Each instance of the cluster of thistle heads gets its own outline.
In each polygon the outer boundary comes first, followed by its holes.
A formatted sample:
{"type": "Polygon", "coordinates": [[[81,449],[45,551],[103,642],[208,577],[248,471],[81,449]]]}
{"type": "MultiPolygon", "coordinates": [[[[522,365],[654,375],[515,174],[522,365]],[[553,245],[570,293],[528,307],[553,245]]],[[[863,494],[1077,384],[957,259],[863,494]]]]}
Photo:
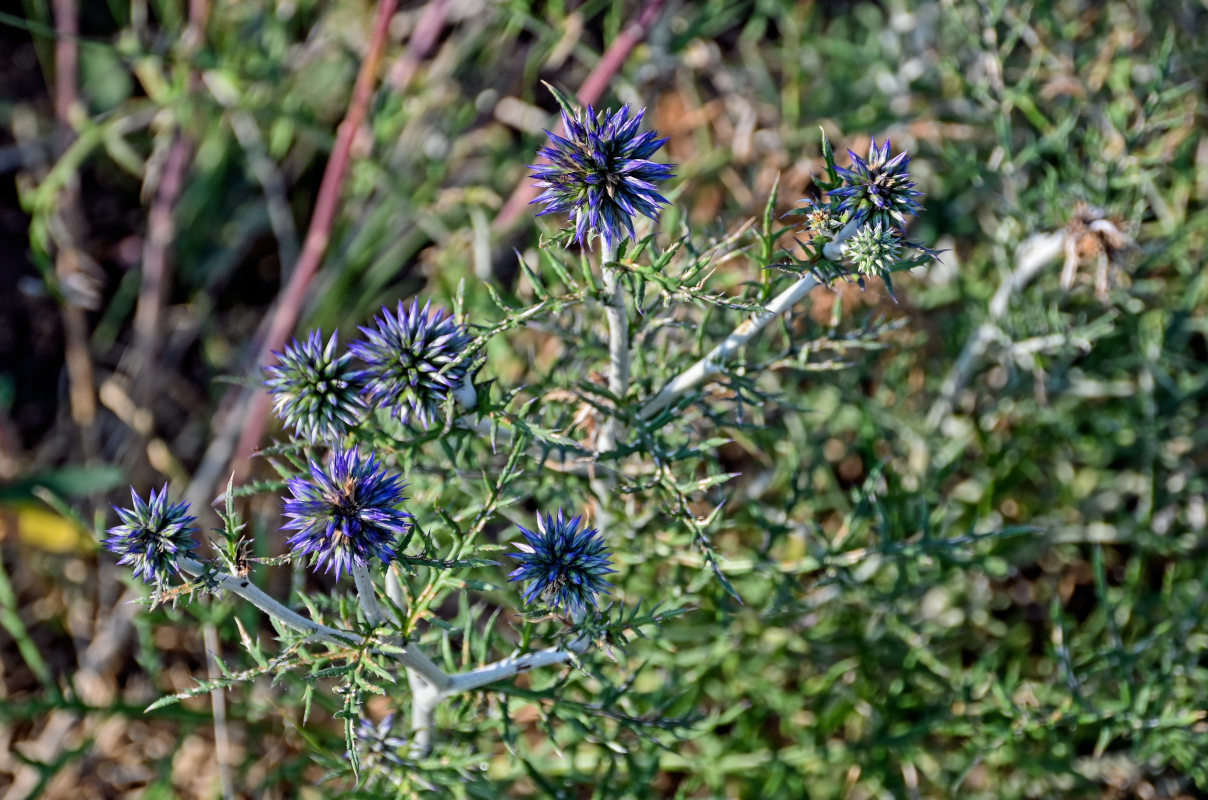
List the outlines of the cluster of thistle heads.
{"type": "MultiPolygon", "coordinates": [[[[364,337],[339,354],[336,334],[325,342],[320,330],[290,344],[267,371],[266,385],[273,394],[276,413],[297,438],[331,447],[327,459],[309,461],[307,472],[287,481],[292,496],[283,500],[290,553],[339,578],[377,559],[385,564],[394,560],[413,517],[403,510],[405,484],[374,454],[340,444],[377,409],[405,424],[412,421],[428,428],[449,396],[471,378],[465,353],[472,340],[465,327],[443,312],[415,302],[381,311],[373,326],[360,328],[364,337]]],[[[543,214],[568,213],[574,240],[588,247],[597,237],[607,249],[636,236],[632,218],[639,215],[655,219],[667,201],[656,184],[673,176],[673,166],[649,160],[667,139],[639,130],[645,112],[574,110],[560,95],[562,131],[538,152],[545,162],[532,166],[543,214]]],[[[827,195],[800,208],[816,256],[834,253],[833,244],[858,274],[887,276],[908,249],[932,252],[903,238],[905,219],[921,209],[905,152],[892,157],[888,140],[879,149],[874,139],[866,160],[851,152],[851,167],[837,168],[824,141],[829,178],[817,182],[827,195]]],[[[597,595],[608,591],[611,557],[599,532],[559,512],[538,516],[536,531],[521,527],[522,538],[511,556],[521,564],[508,577],[525,582],[524,601],[579,616],[596,605],[597,595]]],[[[117,510],[120,520],[103,543],[142,579],[159,587],[194,554],[190,509],[186,503],[168,503],[166,487],[144,502],[133,490],[133,508],[117,510]]]]}
{"type": "Polygon", "coordinates": [[[429,302],[420,308],[417,298],[409,307],[400,301],[395,312],[383,307],[373,326],[360,328],[364,338],[353,342],[345,353],[337,353],[337,333],[324,343],[321,331],[313,330],[305,341],[295,340],[281,353],[275,353],[279,363],[266,368],[266,385],[272,393],[276,415],[300,437],[314,444],[338,441],[366,417],[370,409],[379,409],[405,424],[412,420],[426,428],[436,419],[441,405],[467,378],[468,363],[461,357],[472,339],[464,327],[441,309],[432,310],[429,302]]]}
{"type": "Polygon", "coordinates": [[[910,266],[915,262],[906,259],[911,253],[934,256],[937,252],[905,238],[904,230],[908,217],[921,211],[921,192],[917,190],[909,172],[909,156],[905,151],[892,156],[888,139],[879,147],[873,137],[866,159],[849,150],[851,166],[846,168],[834,165],[828,142],[824,148],[828,175],[816,181],[823,197],[803,201],[803,206],[794,212],[802,218],[802,228],[810,240],[807,246],[817,254],[828,252],[826,245],[838,244],[841,260],[859,276],[878,276],[888,281],[890,273],[903,265],[910,266]]]}

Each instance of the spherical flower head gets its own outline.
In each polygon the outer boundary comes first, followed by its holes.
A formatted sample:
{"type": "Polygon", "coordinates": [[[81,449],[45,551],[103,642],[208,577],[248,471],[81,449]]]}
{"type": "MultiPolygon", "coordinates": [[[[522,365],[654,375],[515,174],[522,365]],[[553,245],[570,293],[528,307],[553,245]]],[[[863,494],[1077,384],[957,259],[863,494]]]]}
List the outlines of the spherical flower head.
{"type": "Polygon", "coordinates": [[[922,210],[918,198],[923,194],[916,190],[909,174],[909,155],[904,151],[890,159],[890,143],[887,139],[879,150],[874,137],[871,143],[867,161],[848,150],[853,162],[851,168],[836,168],[837,173],[844,179],[844,185],[831,191],[830,196],[841,198],[840,211],[850,212],[859,224],[880,222],[886,227],[905,224],[905,216],[922,210]]]}
{"type": "Polygon", "coordinates": [[[659,192],[656,183],[672,177],[674,165],[659,164],[648,159],[667,141],[653,132],[638,133],[645,110],[633,114],[626,104],[615,113],[608,110],[598,113],[591,107],[573,114],[564,109],[561,114],[565,137],[549,132],[550,144],[537,152],[549,162],[530,166],[536,187],[545,190],[531,202],[546,204],[538,216],[558,212],[569,212],[577,243],[583,244],[598,234],[610,246],[616,246],[625,235],[636,239],[632,219],[637,213],[657,220],[660,207],[669,203],[659,192]]]}
{"type": "Polygon", "coordinates": [[[809,232],[811,236],[830,235],[839,227],[840,222],[838,216],[832,208],[830,203],[812,199],[806,199],[802,208],[794,212],[803,218],[804,230],[809,232]]]}
{"type": "Polygon", "coordinates": [[[902,243],[897,231],[877,223],[860,227],[856,232],[843,246],[843,255],[850,260],[857,271],[866,275],[886,275],[902,255],[902,243]]]}
{"type": "Polygon", "coordinates": [[[385,408],[404,424],[413,416],[425,428],[431,424],[441,403],[466,378],[467,366],[464,362],[441,373],[444,367],[461,355],[472,340],[463,327],[440,309],[430,311],[430,300],[421,310],[416,299],[408,309],[401,301],[395,314],[384,308],[372,328],[360,328],[367,338],[350,344],[350,351],[368,366],[361,372],[365,399],[371,404],[385,408]]]}
{"type": "Polygon", "coordinates": [[[109,538],[104,540],[103,547],[119,556],[118,565],[133,565],[135,575],[146,583],[162,586],[171,572],[179,572],[178,560],[191,554],[195,547],[192,537],[194,517],[189,515],[190,507],[187,502],[168,503],[166,485],[157,493],[153,489],[146,502],[131,488],[133,508],[126,509],[114,507],[122,524],[108,529],[109,538]]]}
{"type": "Polygon", "coordinates": [[[314,330],[305,342],[295,340],[281,353],[275,353],[279,364],[265,368],[267,378],[265,384],[273,394],[275,414],[301,436],[311,442],[337,440],[359,421],[367,409],[361,397],[360,374],[353,365],[351,352],[336,357],[337,334],[333,334],[324,346],[321,330],[314,330]]]}
{"type": "Polygon", "coordinates": [[[398,476],[389,474],[373,454],[363,458],[356,449],[335,450],[327,464],[310,461],[308,475],[293,478],[286,482],[294,497],[284,499],[284,514],[289,520],[283,528],[298,531],[287,540],[295,557],[310,556],[316,566],[324,566],[327,573],[334,569],[337,580],[355,566],[365,566],[373,556],[386,563],[395,557],[394,542],[405,530],[411,515],[396,509],[406,499],[398,476]]]}
{"type": "Polygon", "coordinates": [[[519,526],[525,541],[514,544],[521,552],[508,554],[522,564],[508,576],[511,581],[529,581],[524,594],[526,603],[542,602],[551,608],[579,614],[596,605],[596,593],[607,593],[610,585],[603,576],[615,572],[610,566],[610,553],[605,547],[603,539],[596,529],[579,529],[581,516],[567,520],[560,509],[557,515],[538,516],[538,530],[534,532],[519,526]]]}
{"type": "Polygon", "coordinates": [[[361,719],[357,728],[356,735],[362,754],[362,759],[365,765],[370,767],[385,764],[393,766],[405,765],[406,739],[393,734],[394,714],[388,714],[377,724],[366,718],[361,719]]]}

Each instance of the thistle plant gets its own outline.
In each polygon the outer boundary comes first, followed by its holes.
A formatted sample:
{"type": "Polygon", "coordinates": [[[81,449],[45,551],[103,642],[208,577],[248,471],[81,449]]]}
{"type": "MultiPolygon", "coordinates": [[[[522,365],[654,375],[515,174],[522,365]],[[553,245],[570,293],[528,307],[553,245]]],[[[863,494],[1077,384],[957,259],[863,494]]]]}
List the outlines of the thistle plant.
{"type": "Polygon", "coordinates": [[[878,275],[887,274],[898,261],[902,252],[900,235],[893,229],[884,227],[880,221],[863,225],[842,246],[843,255],[850,261],[856,271],[864,275],[878,275]]]}
{"type": "MultiPolygon", "coordinates": [[[[182,594],[233,593],[276,620],[281,648],[271,658],[246,634],[238,641],[261,670],[231,671],[160,703],[294,670],[307,676],[306,707],[321,681],[333,681],[345,736],[331,760],[334,774],[348,767],[369,785],[386,769],[394,789],[428,788],[433,775],[476,757],[441,735],[446,725],[465,732],[482,703],[445,703],[460,695],[484,691],[539,699],[551,730],[563,719],[596,737],[672,738],[686,733],[688,719],[664,714],[670,702],[640,692],[624,661],[614,668],[599,659],[602,642],[613,655],[689,606],[707,583],[720,589],[716,604],[738,599],[712,537],[725,518],[729,472],[718,457],[722,426],[742,427],[750,408],[776,405],[781,395],[755,379],[775,365],[809,357],[808,340],[756,348],[761,333],[818,287],[835,278],[881,279],[920,263],[932,252],[905,239],[907,217],[921,210],[905,154],[891,155],[888,142],[840,169],[824,137],[825,175],[816,181],[823,194],[800,208],[804,230],[776,225],[774,190],[759,224],[718,241],[692,240],[690,231],[663,247],[664,233],[639,234],[634,217],[657,219],[673,167],[650,160],[667,139],[643,128],[645,111],[577,109],[558,94],[563,130],[538,152],[547,162],[532,167],[543,215],[566,213],[562,241],[597,250],[598,269],[568,249],[543,243],[541,270],[521,262],[536,301],[526,306],[486,286],[497,311],[452,316],[417,298],[382,311],[344,351],[316,330],[287,347],[267,378],[291,438],[265,451],[283,481],[228,488],[218,543],[223,559],[205,559],[192,552],[187,505],[168,505],[164,490],[124,511],[106,544],[149,583],[186,575],[182,594]],[[294,610],[259,587],[255,572],[231,556],[247,549],[236,500],[277,485],[286,489],[270,537],[271,560],[312,566],[300,594],[306,610],[294,610]],[[754,279],[733,295],[707,285],[715,263],[757,253],[752,278],[775,266],[796,274],[778,293],[754,279]],[[535,386],[494,375],[491,353],[539,341],[558,356],[546,367],[520,353],[535,386]],[[369,722],[363,704],[371,693],[411,712],[405,737],[392,716],[369,722]],[[636,572],[670,584],[661,604],[629,594],[627,584],[636,572]],[[604,703],[571,676],[572,665],[609,684],[604,703]],[[706,579],[681,584],[662,570],[701,565],[706,579]],[[582,412],[605,418],[596,435],[581,430],[582,412]],[[478,365],[489,374],[477,391],[471,379],[478,365]],[[532,512],[541,508],[583,508],[578,514],[532,512]],[[777,247],[800,237],[800,247],[782,253],[777,247]],[[606,368],[607,392],[591,376],[606,368]],[[577,405],[573,417],[559,405],[569,398],[577,405]],[[521,537],[508,547],[506,531],[517,528],[521,537]],[[526,686],[510,685],[523,672],[526,686]]],[[[516,741],[506,718],[500,735],[516,741]]]]}
{"type": "Polygon", "coordinates": [[[593,237],[599,236],[608,248],[615,248],[625,236],[636,238],[632,219],[639,214],[657,220],[660,207],[669,203],[659,192],[658,183],[674,176],[673,165],[656,163],[649,158],[668,140],[651,131],[639,132],[646,110],[633,113],[629,106],[597,112],[589,105],[585,111],[573,110],[559,95],[563,135],[547,132],[551,143],[538,151],[549,163],[532,165],[535,186],[543,191],[532,203],[546,204],[538,216],[568,212],[576,243],[588,244],[593,237]]]}
{"type": "Polygon", "coordinates": [[[395,557],[393,544],[404,532],[411,516],[397,508],[405,499],[399,477],[388,473],[384,465],[372,455],[364,456],[352,449],[334,451],[328,464],[310,461],[309,475],[290,479],[287,484],[294,497],[284,500],[285,529],[297,531],[287,542],[296,558],[309,558],[328,572],[334,568],[336,579],[356,567],[365,567],[374,556],[385,564],[395,557]]]}
{"type": "Polygon", "coordinates": [[[361,373],[365,400],[369,405],[387,410],[390,415],[405,423],[412,418],[425,428],[430,425],[444,399],[461,391],[467,376],[467,366],[458,359],[471,339],[464,329],[441,309],[432,310],[430,300],[420,309],[417,298],[408,309],[401,301],[393,314],[384,308],[372,328],[360,328],[366,339],[351,343],[350,352],[366,365],[361,373]]]}
{"type": "Polygon", "coordinates": [[[529,582],[523,597],[528,604],[542,603],[553,610],[561,610],[580,616],[596,605],[596,595],[607,592],[610,585],[603,576],[615,572],[610,566],[610,555],[598,530],[580,527],[582,518],[578,516],[567,520],[560,509],[556,515],[539,515],[536,532],[520,526],[524,540],[513,545],[522,552],[510,554],[521,563],[509,576],[509,580],[529,582]]]}
{"type": "Polygon", "coordinates": [[[278,363],[265,369],[268,378],[265,383],[273,395],[274,411],[281,420],[304,438],[313,442],[336,441],[358,423],[367,409],[361,394],[361,375],[352,363],[352,353],[336,354],[338,335],[334,333],[324,345],[321,330],[311,332],[305,342],[293,341],[283,353],[276,353],[278,363]]]}
{"type": "Polygon", "coordinates": [[[179,560],[190,555],[195,546],[192,536],[196,529],[191,526],[196,518],[190,515],[188,503],[169,503],[166,484],[158,493],[152,489],[146,502],[131,488],[132,508],[114,508],[121,523],[108,530],[109,537],[102,542],[106,549],[119,556],[118,564],[132,566],[134,575],[146,583],[161,587],[179,570],[179,560]]]}
{"type": "MultiPolygon", "coordinates": [[[[551,143],[537,151],[550,162],[531,166],[536,187],[545,190],[531,202],[547,204],[537,216],[567,211],[576,242],[587,245],[597,236],[601,243],[600,258],[608,325],[609,359],[608,387],[615,399],[622,399],[629,390],[630,354],[626,303],[615,261],[616,248],[625,237],[636,238],[633,217],[639,214],[657,220],[659,208],[669,202],[659,192],[657,183],[674,176],[673,165],[659,164],[648,159],[667,141],[653,132],[638,133],[646,110],[632,114],[627,105],[615,112],[575,109],[561,93],[549,86],[560,106],[564,137],[547,131],[551,143]]],[[[605,421],[597,442],[599,452],[612,449],[617,433],[617,418],[615,414],[605,421]]]]}
{"type": "Polygon", "coordinates": [[[839,209],[859,224],[878,223],[885,227],[905,225],[907,215],[916,215],[921,209],[918,199],[922,194],[915,189],[908,170],[910,158],[905,151],[890,158],[890,142],[887,138],[879,149],[874,137],[870,144],[867,160],[848,150],[852,163],[849,168],[837,167],[837,173],[843,180],[843,185],[831,190],[831,196],[840,199],[839,209]]]}

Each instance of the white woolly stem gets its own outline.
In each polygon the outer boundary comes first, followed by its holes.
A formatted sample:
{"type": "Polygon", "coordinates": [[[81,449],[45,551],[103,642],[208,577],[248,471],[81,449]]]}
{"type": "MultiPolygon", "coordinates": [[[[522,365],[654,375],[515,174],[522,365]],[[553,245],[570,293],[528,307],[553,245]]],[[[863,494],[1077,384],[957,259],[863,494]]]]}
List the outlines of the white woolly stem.
{"type": "Polygon", "coordinates": [[[467,372],[462,382],[452,390],[456,402],[465,410],[472,410],[477,407],[478,401],[476,390],[473,385],[472,376],[467,372]]]}
{"type": "MultiPolygon", "coordinates": [[[[240,578],[215,570],[211,575],[220,587],[243,598],[266,614],[294,629],[309,635],[315,639],[339,646],[358,645],[361,640],[357,634],[347,631],[343,631],[320,624],[293,611],[262,591],[251,582],[249,577],[240,578]]],[[[201,563],[189,558],[181,558],[178,563],[183,570],[195,576],[201,575],[206,571],[201,563]]]]}
{"type": "MultiPolygon", "coordinates": [[[[406,608],[406,601],[399,576],[397,565],[390,565],[387,570],[384,583],[387,596],[393,605],[402,610],[406,608]]],[[[400,622],[396,618],[395,622],[400,622]]]]}
{"type": "Polygon", "coordinates": [[[1056,232],[1032,235],[1017,248],[1014,268],[999,286],[989,304],[989,319],[981,324],[968,340],[944,381],[938,398],[931,407],[926,422],[927,430],[936,431],[954,410],[957,396],[967,383],[991,342],[1004,337],[999,322],[1006,313],[1011,297],[1024,288],[1041,269],[1062,254],[1066,246],[1068,232],[1064,229],[1056,232]]]}
{"type": "Polygon", "coordinates": [[[413,757],[425,757],[431,752],[435,737],[435,711],[442,699],[442,692],[437,686],[427,681],[416,672],[408,670],[409,683],[412,693],[412,737],[411,750],[413,757]]]}
{"type": "Polygon", "coordinates": [[[843,257],[843,246],[847,240],[853,236],[859,227],[855,218],[853,218],[847,223],[833,239],[824,246],[823,251],[823,255],[828,259],[835,262],[841,261],[843,257]]]}
{"type": "MultiPolygon", "coordinates": [[[[587,633],[582,633],[564,649],[551,648],[533,653],[510,656],[479,668],[451,676],[450,684],[442,693],[442,698],[471,690],[513,677],[518,674],[542,667],[561,664],[571,660],[574,655],[584,652],[591,641],[587,633]]],[[[572,617],[576,624],[581,624],[586,615],[581,611],[576,611],[572,617]]]]}
{"type": "Polygon", "coordinates": [[[385,615],[376,595],[376,591],[372,579],[366,566],[359,564],[353,564],[352,573],[362,609],[368,622],[375,628],[385,624],[385,615]]]}
{"type": "MultiPolygon", "coordinates": [[[[789,309],[821,283],[813,274],[804,276],[770,302],[765,309],[752,315],[706,355],[663,387],[656,396],[646,402],[639,411],[639,418],[650,419],[709,378],[719,373],[727,360],[771,322],[789,309]]],[[[842,260],[842,246],[859,228],[854,218],[822,249],[825,258],[836,262],[842,260]]]]}
{"type": "Polygon", "coordinates": [[[789,309],[821,283],[813,274],[807,274],[771,301],[763,311],[757,312],[741,324],[710,352],[664,386],[659,393],[644,404],[639,412],[641,419],[650,419],[675,402],[682,396],[721,371],[726,361],[771,322],[789,309]]]}
{"type": "MultiPolygon", "coordinates": [[[[219,587],[243,598],[266,614],[316,640],[343,647],[364,645],[365,641],[356,633],[329,627],[301,615],[285,606],[258,588],[247,577],[241,578],[216,570],[209,574],[219,587]]],[[[425,680],[439,687],[447,686],[451,679],[427,657],[416,649],[392,649],[389,655],[406,667],[417,672],[425,680]]],[[[188,558],[181,558],[178,562],[180,568],[192,575],[199,576],[205,572],[204,566],[198,561],[188,558]]]]}
{"type": "MultiPolygon", "coordinates": [[[[618,408],[628,391],[630,379],[630,354],[626,306],[620,271],[609,265],[615,262],[615,247],[606,239],[601,237],[601,265],[605,292],[608,297],[605,308],[609,332],[609,390],[615,396],[618,408]]],[[[610,416],[605,420],[597,440],[597,452],[606,452],[614,449],[620,423],[617,416],[610,416]]]]}
{"type": "Polygon", "coordinates": [[[446,697],[473,690],[537,668],[564,663],[572,657],[572,652],[553,648],[521,655],[514,655],[476,669],[451,676],[450,686],[441,694],[446,697]]]}

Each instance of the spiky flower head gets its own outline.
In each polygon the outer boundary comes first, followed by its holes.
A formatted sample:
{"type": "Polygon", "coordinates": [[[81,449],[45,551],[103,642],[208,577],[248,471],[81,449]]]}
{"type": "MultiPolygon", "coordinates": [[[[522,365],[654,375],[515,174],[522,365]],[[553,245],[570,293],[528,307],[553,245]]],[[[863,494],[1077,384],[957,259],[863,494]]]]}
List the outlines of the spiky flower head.
{"type": "Polygon", "coordinates": [[[287,484],[294,497],[284,499],[284,514],[289,520],[283,528],[298,531],[287,540],[295,557],[310,557],[316,566],[322,565],[328,573],[334,568],[337,580],[356,566],[365,566],[373,556],[386,563],[395,557],[394,542],[405,530],[411,516],[396,507],[406,499],[403,493],[405,486],[396,475],[391,475],[372,453],[364,457],[355,449],[335,450],[326,464],[310,461],[309,474],[290,479],[287,484]]]}
{"type": "Polygon", "coordinates": [[[840,220],[829,202],[825,202],[814,199],[807,199],[802,201],[803,207],[792,212],[803,218],[804,229],[809,232],[811,236],[830,235],[839,227],[840,220]]]}
{"type": "Polygon", "coordinates": [[[638,133],[645,110],[633,114],[627,104],[620,110],[596,112],[591,106],[573,113],[564,108],[561,113],[564,137],[549,131],[550,143],[537,151],[549,163],[530,165],[536,187],[544,190],[533,202],[547,205],[537,216],[558,212],[569,212],[577,243],[588,243],[593,235],[600,235],[609,246],[616,246],[625,235],[636,239],[632,219],[637,213],[657,220],[660,207],[669,203],[659,192],[656,183],[674,176],[673,166],[648,160],[667,141],[654,132],[638,133]]]}
{"type": "Polygon", "coordinates": [[[538,514],[538,528],[535,532],[518,525],[525,541],[513,544],[522,552],[508,554],[522,564],[508,576],[510,581],[530,581],[524,592],[525,603],[544,602],[549,608],[581,613],[596,605],[596,593],[608,593],[609,582],[603,576],[615,572],[610,566],[610,554],[597,530],[585,528],[580,530],[581,516],[567,520],[560,509],[556,516],[538,514]]]}
{"type": "Polygon", "coordinates": [[[885,226],[904,226],[906,214],[915,214],[922,209],[918,199],[923,194],[916,190],[909,174],[909,155],[904,151],[890,159],[890,143],[887,138],[879,150],[874,137],[871,142],[867,161],[849,150],[852,161],[851,168],[835,168],[844,182],[841,187],[831,190],[830,196],[841,198],[840,210],[851,214],[858,224],[880,222],[885,226]]]}
{"type": "Polygon", "coordinates": [[[884,226],[879,222],[860,227],[854,235],[842,245],[843,256],[850,260],[857,271],[866,275],[886,275],[902,255],[902,242],[896,230],[884,226]]]}
{"type": "Polygon", "coordinates": [[[361,758],[365,766],[372,767],[382,764],[401,766],[405,764],[405,752],[408,744],[405,738],[393,734],[394,714],[388,714],[378,723],[374,723],[368,718],[361,718],[356,733],[361,752],[361,758]]]}
{"type": "Polygon", "coordinates": [[[107,530],[109,536],[102,544],[109,551],[120,556],[117,564],[134,566],[134,574],[148,584],[162,586],[171,572],[180,572],[178,560],[191,554],[195,546],[192,538],[194,517],[189,515],[190,507],[187,502],[168,503],[166,483],[157,494],[153,488],[146,502],[131,488],[133,508],[125,509],[114,506],[121,523],[107,530]]]}
{"type": "Polygon", "coordinates": [[[421,310],[416,298],[408,309],[400,300],[395,314],[384,307],[373,328],[360,328],[367,338],[350,344],[350,351],[367,365],[361,374],[364,385],[364,396],[369,403],[386,409],[404,424],[413,416],[425,428],[430,425],[440,405],[465,379],[467,366],[464,362],[441,373],[444,367],[461,355],[472,339],[461,325],[441,309],[430,311],[430,300],[421,310]]]}
{"type": "Polygon", "coordinates": [[[324,346],[321,330],[313,330],[305,343],[295,339],[282,353],[274,353],[279,363],[264,369],[267,375],[265,384],[273,394],[275,414],[304,438],[312,442],[336,440],[356,424],[367,409],[361,397],[360,374],[352,363],[352,353],[345,353],[336,357],[338,334],[334,333],[324,346]]]}

